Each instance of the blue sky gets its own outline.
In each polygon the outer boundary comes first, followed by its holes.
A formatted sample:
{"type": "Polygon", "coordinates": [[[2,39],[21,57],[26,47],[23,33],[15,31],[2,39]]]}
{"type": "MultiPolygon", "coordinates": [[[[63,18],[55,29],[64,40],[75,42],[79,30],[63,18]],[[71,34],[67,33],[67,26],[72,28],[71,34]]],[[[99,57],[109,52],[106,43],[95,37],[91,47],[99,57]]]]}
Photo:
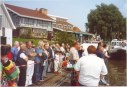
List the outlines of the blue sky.
{"type": "Polygon", "coordinates": [[[48,12],[49,14],[63,17],[68,18],[68,21],[78,27],[83,31],[85,31],[85,24],[87,21],[87,16],[90,12],[91,9],[96,9],[96,5],[100,5],[101,3],[110,4],[112,3],[113,4],[117,6],[124,17],[126,16],[125,10],[127,11],[127,9],[125,9],[125,7],[127,8],[126,5],[127,1],[125,0],[4,0],[5,2],[6,3],[15,5],[19,6],[33,9],[38,8],[44,8],[48,9],[48,12]]]}

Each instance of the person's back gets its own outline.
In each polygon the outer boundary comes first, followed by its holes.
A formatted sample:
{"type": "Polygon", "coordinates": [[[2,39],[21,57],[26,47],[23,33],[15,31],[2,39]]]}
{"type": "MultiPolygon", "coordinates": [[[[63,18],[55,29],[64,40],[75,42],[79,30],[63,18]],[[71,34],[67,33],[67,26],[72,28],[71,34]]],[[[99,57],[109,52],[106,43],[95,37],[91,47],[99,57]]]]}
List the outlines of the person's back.
{"type": "MultiPolygon", "coordinates": [[[[81,82],[81,84],[85,84],[89,86],[95,85],[95,86],[99,85],[97,83],[99,82],[100,78],[99,78],[101,73],[103,70],[103,69],[107,69],[106,68],[104,64],[104,61],[100,58],[95,55],[91,55],[93,54],[86,56],[82,57],[79,61],[81,62],[80,65],[81,65],[80,69],[79,82],[81,82]]],[[[107,70],[104,70],[105,71],[107,70]]]]}
{"type": "Polygon", "coordinates": [[[103,74],[101,75],[106,75],[107,73],[107,69],[103,60],[103,59],[100,58],[95,55],[97,54],[89,54],[89,55],[81,57],[77,63],[76,62],[75,69],[76,71],[80,71],[79,76],[79,80],[78,80],[80,84],[87,86],[98,86],[98,84],[100,80],[100,75],[103,74]]]}

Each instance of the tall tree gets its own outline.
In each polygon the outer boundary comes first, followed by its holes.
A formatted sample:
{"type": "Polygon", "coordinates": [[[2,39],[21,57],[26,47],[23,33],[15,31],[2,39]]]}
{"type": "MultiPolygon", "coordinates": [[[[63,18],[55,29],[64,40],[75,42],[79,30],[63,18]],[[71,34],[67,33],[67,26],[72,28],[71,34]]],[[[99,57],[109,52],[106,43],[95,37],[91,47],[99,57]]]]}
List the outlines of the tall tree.
{"type": "MultiPolygon", "coordinates": [[[[121,33],[123,34],[121,35],[125,35],[122,33],[126,33],[122,31],[126,31],[126,25],[125,21],[126,22],[118,8],[115,5],[111,4],[107,5],[103,3],[101,5],[97,5],[96,8],[97,9],[91,10],[91,11],[88,15],[88,23],[85,24],[87,29],[88,29],[90,33],[94,33],[94,34],[96,33],[101,36],[102,39],[107,40],[113,40],[111,39],[116,38],[117,35],[118,39],[120,39],[120,37],[121,33]]],[[[122,36],[121,38],[123,38],[126,36],[122,36]]]]}

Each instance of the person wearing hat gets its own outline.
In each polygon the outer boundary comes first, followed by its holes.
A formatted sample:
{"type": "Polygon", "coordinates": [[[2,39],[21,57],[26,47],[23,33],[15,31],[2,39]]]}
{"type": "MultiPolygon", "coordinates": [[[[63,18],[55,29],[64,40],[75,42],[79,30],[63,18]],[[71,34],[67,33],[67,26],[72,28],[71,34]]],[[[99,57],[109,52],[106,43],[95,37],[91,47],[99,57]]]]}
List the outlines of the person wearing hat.
{"type": "Polygon", "coordinates": [[[7,80],[7,85],[10,86],[14,87],[17,86],[17,80],[19,75],[19,71],[14,62],[13,62],[7,58],[7,55],[9,51],[8,52],[8,47],[6,46],[1,46],[1,67],[2,75],[3,77],[1,78],[5,77],[7,80]]]}

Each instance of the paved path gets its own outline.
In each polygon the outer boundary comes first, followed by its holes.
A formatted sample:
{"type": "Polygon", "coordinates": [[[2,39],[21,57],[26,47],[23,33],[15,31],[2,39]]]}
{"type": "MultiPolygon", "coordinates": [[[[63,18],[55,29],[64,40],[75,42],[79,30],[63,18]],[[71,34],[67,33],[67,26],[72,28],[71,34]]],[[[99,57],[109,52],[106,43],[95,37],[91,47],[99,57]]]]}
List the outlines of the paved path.
{"type": "Polygon", "coordinates": [[[41,86],[70,86],[70,82],[69,73],[64,70],[63,69],[61,73],[58,74],[60,75],[56,75],[53,73],[48,73],[47,75],[48,77],[42,82],[41,86]]]}

